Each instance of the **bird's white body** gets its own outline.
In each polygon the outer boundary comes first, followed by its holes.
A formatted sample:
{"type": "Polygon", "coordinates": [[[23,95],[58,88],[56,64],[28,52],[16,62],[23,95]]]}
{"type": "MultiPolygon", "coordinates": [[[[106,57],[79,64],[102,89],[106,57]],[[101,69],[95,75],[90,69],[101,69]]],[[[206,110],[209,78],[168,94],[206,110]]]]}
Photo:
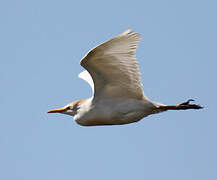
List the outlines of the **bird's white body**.
{"type": "Polygon", "coordinates": [[[167,106],[160,103],[153,102],[147,98],[143,91],[141,80],[141,75],[136,57],[136,49],[140,40],[140,36],[138,33],[128,30],[104,43],[101,44],[87,53],[81,61],[81,65],[87,70],[79,74],[79,77],[88,82],[92,89],[93,93],[93,97],[85,100],[78,100],[68,104],[64,107],[48,111],[48,113],[55,113],[57,112],[74,116],[75,121],[79,124],[84,126],[107,125],[115,125],[126,124],[136,122],[145,117],[152,114],[168,110],[191,109],[198,109],[203,108],[197,105],[189,105],[190,100],[176,106],[167,106]]]}
{"type": "Polygon", "coordinates": [[[156,107],[156,105],[149,101],[146,101],[134,99],[119,98],[113,99],[101,99],[95,100],[97,99],[90,98],[85,101],[85,102],[80,104],[78,109],[78,113],[74,116],[75,121],[79,124],[84,126],[103,125],[115,125],[131,123],[136,122],[145,117],[151,114],[153,114],[156,107]]]}

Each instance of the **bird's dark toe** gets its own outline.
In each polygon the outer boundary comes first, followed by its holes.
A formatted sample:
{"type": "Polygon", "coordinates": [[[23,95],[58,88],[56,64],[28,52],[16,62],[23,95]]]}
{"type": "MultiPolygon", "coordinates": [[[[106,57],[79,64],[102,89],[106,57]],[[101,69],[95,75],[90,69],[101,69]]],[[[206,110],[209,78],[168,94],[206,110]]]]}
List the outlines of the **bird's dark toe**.
{"type": "Polygon", "coordinates": [[[178,105],[186,105],[191,104],[189,103],[196,100],[193,99],[189,99],[189,100],[178,105]]]}

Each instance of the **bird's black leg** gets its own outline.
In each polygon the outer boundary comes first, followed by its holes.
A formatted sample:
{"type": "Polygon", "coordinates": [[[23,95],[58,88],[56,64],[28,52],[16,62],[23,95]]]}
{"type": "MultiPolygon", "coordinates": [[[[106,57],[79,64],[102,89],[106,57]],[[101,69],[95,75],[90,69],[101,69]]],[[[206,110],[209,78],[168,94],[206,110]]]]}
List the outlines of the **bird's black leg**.
{"type": "Polygon", "coordinates": [[[175,105],[161,106],[160,105],[159,110],[165,111],[170,110],[180,110],[195,109],[202,109],[203,107],[199,105],[195,104],[190,104],[191,101],[195,101],[193,99],[189,99],[188,101],[175,105]]]}

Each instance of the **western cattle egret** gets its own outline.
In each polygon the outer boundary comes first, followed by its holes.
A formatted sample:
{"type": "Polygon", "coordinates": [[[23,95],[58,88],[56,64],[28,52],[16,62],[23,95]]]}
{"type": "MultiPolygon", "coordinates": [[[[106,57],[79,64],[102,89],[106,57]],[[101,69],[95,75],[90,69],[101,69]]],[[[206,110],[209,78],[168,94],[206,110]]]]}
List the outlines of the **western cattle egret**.
{"type": "Polygon", "coordinates": [[[189,103],[194,100],[191,99],[185,102],[175,105],[167,105],[149,100],[143,92],[141,80],[141,75],[136,58],[136,49],[140,40],[140,36],[139,34],[128,29],[128,30],[106,42],[94,48],[86,54],[80,63],[86,70],[80,73],[79,77],[88,82],[91,87],[93,92],[93,96],[87,99],[74,101],[61,108],[51,110],[47,113],[60,113],[74,116],[74,120],[80,125],[85,126],[110,125],[118,125],[136,122],[149,115],[169,110],[201,109],[201,105],[191,104],[189,103]]]}

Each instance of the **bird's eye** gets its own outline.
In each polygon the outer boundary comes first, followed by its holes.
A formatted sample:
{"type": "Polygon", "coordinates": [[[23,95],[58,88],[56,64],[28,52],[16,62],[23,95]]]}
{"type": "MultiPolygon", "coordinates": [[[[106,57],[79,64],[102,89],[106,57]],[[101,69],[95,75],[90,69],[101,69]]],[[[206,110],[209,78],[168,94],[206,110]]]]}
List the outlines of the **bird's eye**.
{"type": "Polygon", "coordinates": [[[70,106],[67,107],[68,110],[72,110],[72,107],[70,106]]]}

